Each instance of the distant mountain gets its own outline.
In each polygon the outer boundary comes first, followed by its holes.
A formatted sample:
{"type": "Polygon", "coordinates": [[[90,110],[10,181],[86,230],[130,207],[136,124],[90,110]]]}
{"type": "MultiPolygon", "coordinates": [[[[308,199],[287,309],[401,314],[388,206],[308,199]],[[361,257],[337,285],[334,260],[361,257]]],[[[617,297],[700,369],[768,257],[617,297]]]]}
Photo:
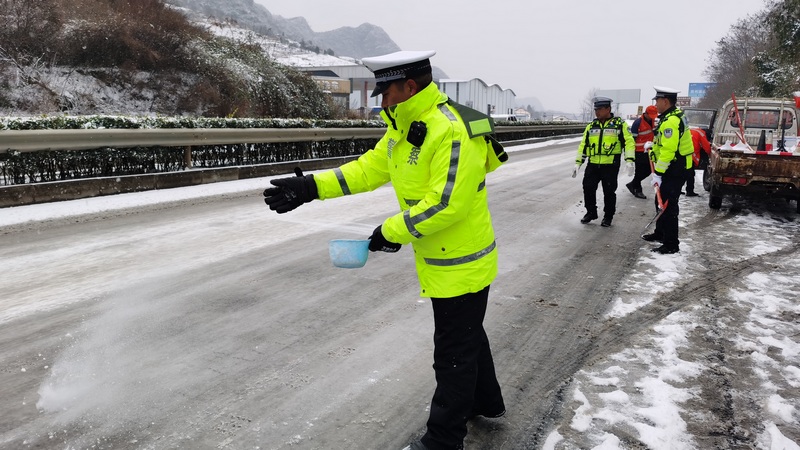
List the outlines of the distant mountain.
{"type": "Polygon", "coordinates": [[[238,25],[269,36],[282,37],[302,43],[306,48],[317,47],[323,52],[331,50],[338,56],[348,56],[358,59],[398,51],[399,47],[382,28],[368,23],[355,27],[344,27],[325,32],[314,32],[303,17],[287,18],[272,14],[263,6],[251,0],[166,0],[167,3],[194,11],[197,15],[196,19],[204,19],[210,16],[220,20],[231,19],[238,25]]]}
{"type": "Polygon", "coordinates": [[[538,98],[534,97],[526,97],[524,98],[516,98],[516,104],[521,107],[531,106],[535,111],[542,112],[544,111],[544,107],[538,98]]]}
{"type": "MultiPolygon", "coordinates": [[[[364,23],[355,28],[349,27],[343,27],[330,31],[318,33],[314,33],[318,40],[333,49],[337,55],[348,56],[360,59],[364,57],[380,55],[390,53],[401,50],[383,29],[379,27],[368,23],[364,23]]],[[[304,21],[304,19],[297,18],[304,21]]]]}

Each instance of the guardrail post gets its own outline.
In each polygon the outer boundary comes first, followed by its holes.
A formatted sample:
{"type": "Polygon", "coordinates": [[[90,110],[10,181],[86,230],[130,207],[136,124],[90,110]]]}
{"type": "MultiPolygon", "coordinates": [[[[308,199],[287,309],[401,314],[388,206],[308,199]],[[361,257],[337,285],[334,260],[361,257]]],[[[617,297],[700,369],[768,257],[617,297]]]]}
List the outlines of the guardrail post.
{"type": "Polygon", "coordinates": [[[193,148],[190,146],[186,146],[184,149],[184,170],[189,170],[192,166],[191,149],[193,148]]]}

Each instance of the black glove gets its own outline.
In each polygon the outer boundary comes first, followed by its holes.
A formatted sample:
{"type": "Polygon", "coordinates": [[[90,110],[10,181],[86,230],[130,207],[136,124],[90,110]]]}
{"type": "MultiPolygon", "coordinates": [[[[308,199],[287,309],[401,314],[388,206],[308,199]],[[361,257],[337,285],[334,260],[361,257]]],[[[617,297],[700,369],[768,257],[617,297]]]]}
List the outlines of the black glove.
{"type": "Polygon", "coordinates": [[[313,175],[309,174],[304,176],[300,168],[295,168],[296,177],[290,177],[274,179],[269,182],[275,187],[267,188],[263,193],[266,203],[270,209],[275,211],[280,214],[285,213],[294,209],[303,204],[318,198],[318,193],[315,181],[313,175]]]}
{"type": "Polygon", "coordinates": [[[381,224],[373,232],[373,233],[370,237],[369,250],[373,252],[378,251],[393,253],[399,251],[402,246],[401,244],[389,242],[382,234],[381,229],[381,224]]]}

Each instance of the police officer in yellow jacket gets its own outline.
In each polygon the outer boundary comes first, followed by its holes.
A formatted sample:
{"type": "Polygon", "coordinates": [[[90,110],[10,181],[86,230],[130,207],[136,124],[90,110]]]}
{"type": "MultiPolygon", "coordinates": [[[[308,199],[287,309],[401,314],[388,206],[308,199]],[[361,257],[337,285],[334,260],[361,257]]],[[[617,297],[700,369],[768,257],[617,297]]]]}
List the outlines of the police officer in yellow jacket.
{"type": "Polygon", "coordinates": [[[679,252],[678,223],[679,208],[678,204],[683,184],[686,180],[688,170],[692,168],[692,156],[694,149],[689,125],[682,111],[676,107],[678,90],[666,87],[654,86],[656,93],[654,98],[659,115],[659,124],[655,132],[655,139],[649,155],[655,164],[651,183],[660,190],[662,201],[666,203],[665,211],[657,220],[654,232],[641,236],[644,240],[663,244],[652,251],[663,254],[671,254],[679,252]]]}
{"type": "Polygon", "coordinates": [[[434,316],[434,367],[437,385],[431,404],[426,434],[410,446],[414,449],[462,449],[468,420],[476,416],[501,417],[506,411],[483,323],[490,285],[498,271],[496,243],[487,201],[486,174],[507,158],[500,145],[490,137],[493,127],[491,120],[483,114],[451,102],[432,81],[430,58],[435,52],[400,52],[361,60],[375,74],[377,85],[371,96],[382,95],[382,116],[389,128],[376,145],[356,160],[320,174],[275,179],[270,182],[275,186],[264,191],[265,203],[280,214],[316,199],[322,200],[369,191],[391,182],[401,211],[385,220],[372,233],[369,250],[395,252],[405,244],[413,244],[421,296],[431,298],[434,316]]]}
{"type": "Polygon", "coordinates": [[[594,97],[593,102],[596,119],[586,127],[579,145],[575,168],[573,176],[584,162],[588,159],[583,179],[584,205],[587,211],[580,222],[586,224],[598,218],[597,209],[596,193],[598,185],[602,183],[604,199],[604,216],[600,226],[607,227],[611,226],[616,207],[616,191],[618,184],[618,176],[623,150],[625,160],[632,164],[635,158],[635,142],[625,122],[620,117],[615,117],[611,111],[612,99],[605,97],[594,97]]]}

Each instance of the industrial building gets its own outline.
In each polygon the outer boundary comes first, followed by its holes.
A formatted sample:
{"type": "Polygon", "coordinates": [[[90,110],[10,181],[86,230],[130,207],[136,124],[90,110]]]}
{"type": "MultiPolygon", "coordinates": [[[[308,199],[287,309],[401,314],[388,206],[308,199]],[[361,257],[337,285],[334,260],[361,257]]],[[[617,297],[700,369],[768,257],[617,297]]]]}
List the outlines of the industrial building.
{"type": "Polygon", "coordinates": [[[499,86],[495,84],[489,85],[477,77],[470,80],[441,79],[437,81],[440,90],[453,100],[489,115],[496,114],[513,114],[516,107],[515,101],[516,95],[511,89],[503,89],[499,86]]]}
{"type": "MultiPolygon", "coordinates": [[[[347,109],[362,109],[366,117],[373,106],[380,106],[380,96],[373,98],[369,97],[375,86],[374,76],[365,66],[358,64],[317,67],[297,67],[298,70],[309,72],[322,89],[334,95],[340,103],[344,102],[347,109]],[[350,89],[349,97],[345,102],[344,93],[340,89],[335,92],[330,86],[335,86],[339,89],[346,86],[350,89]]],[[[513,114],[516,107],[516,94],[510,89],[503,89],[495,84],[489,85],[477,77],[469,80],[442,79],[435,81],[441,90],[453,100],[489,115],[496,114],[513,114]]]]}

